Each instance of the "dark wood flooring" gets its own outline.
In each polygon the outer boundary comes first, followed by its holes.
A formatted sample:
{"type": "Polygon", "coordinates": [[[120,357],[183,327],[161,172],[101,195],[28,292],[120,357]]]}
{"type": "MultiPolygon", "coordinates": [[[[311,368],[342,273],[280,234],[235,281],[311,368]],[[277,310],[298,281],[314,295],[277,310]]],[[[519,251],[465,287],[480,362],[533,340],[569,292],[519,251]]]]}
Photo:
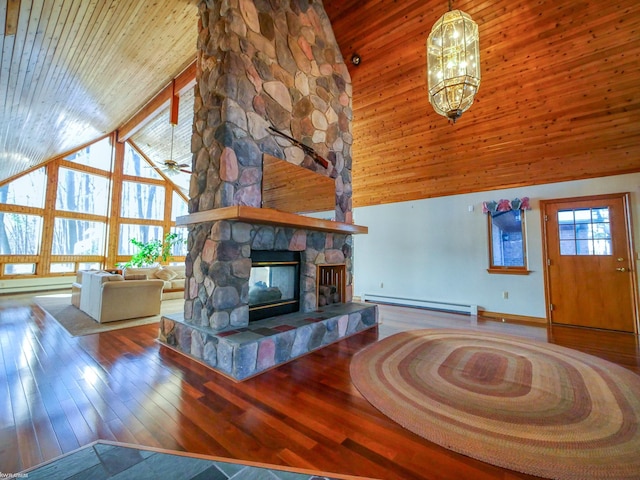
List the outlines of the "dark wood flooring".
{"type": "Polygon", "coordinates": [[[223,457],[390,480],[429,479],[522,479],[531,477],[502,469],[450,452],[411,433],[386,418],[362,398],[349,379],[349,360],[354,353],[381,338],[406,329],[454,327],[515,334],[571,347],[598,356],[640,373],[640,354],[636,335],[577,329],[513,324],[407,308],[380,306],[383,324],[244,382],[238,384],[156,343],[157,326],[150,325],[73,338],[52,318],[28,302],[0,299],[0,473],[14,473],[101,439],[223,457]]]}

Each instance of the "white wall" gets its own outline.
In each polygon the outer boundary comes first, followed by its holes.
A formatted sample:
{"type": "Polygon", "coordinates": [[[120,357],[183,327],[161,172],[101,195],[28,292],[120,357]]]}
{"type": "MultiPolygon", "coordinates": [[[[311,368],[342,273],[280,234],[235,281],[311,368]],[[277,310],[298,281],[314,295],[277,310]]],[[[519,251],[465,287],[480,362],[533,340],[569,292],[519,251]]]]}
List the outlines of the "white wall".
{"type": "Polygon", "coordinates": [[[623,192],[630,192],[634,239],[640,241],[640,223],[638,199],[640,188],[640,173],[602,178],[444,197],[358,208],[354,209],[354,223],[369,227],[368,235],[354,235],[354,295],[372,294],[444,302],[475,304],[487,311],[541,318],[546,318],[542,256],[542,237],[539,201],[552,199],[623,192]],[[530,197],[532,209],[526,212],[528,275],[489,274],[486,270],[488,266],[487,223],[486,215],[482,213],[482,202],[488,200],[511,199],[524,196],[530,197]],[[508,292],[508,299],[503,299],[504,291],[508,292]]]}

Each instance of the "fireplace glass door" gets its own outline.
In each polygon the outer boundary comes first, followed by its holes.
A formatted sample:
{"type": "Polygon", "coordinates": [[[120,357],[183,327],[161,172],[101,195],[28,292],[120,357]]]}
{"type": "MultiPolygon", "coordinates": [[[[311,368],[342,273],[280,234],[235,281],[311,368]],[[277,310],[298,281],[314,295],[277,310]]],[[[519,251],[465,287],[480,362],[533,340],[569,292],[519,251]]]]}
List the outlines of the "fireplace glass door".
{"type": "Polygon", "coordinates": [[[256,320],[298,311],[299,307],[299,258],[292,254],[298,252],[260,252],[252,252],[252,267],[249,282],[249,302],[250,320],[256,320]]]}

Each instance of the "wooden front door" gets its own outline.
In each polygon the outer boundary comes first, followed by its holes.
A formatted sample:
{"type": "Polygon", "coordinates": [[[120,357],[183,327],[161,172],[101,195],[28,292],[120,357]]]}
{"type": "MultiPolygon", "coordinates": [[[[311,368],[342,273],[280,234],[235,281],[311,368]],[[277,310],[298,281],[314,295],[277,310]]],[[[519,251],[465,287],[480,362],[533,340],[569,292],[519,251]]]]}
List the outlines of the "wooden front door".
{"type": "Polygon", "coordinates": [[[572,325],[629,332],[637,332],[635,264],[630,233],[629,194],[615,194],[578,198],[541,201],[541,210],[543,215],[546,273],[545,278],[549,317],[552,324],[572,325]]]}

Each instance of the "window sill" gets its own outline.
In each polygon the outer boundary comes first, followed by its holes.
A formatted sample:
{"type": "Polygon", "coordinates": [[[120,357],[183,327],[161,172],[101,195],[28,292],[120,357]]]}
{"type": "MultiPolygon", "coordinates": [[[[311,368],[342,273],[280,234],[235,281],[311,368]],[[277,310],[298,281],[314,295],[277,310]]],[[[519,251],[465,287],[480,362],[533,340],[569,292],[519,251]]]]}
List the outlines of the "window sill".
{"type": "Polygon", "coordinates": [[[500,274],[521,275],[527,275],[531,272],[525,268],[501,267],[493,267],[487,269],[487,272],[491,274],[500,274]]]}

